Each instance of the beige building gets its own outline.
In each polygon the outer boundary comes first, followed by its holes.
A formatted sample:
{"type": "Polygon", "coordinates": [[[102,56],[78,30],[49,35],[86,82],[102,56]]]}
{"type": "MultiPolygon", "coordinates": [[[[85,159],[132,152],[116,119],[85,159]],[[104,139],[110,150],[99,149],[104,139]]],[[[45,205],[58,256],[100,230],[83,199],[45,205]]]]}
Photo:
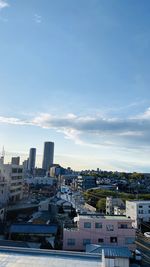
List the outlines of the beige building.
{"type": "Polygon", "coordinates": [[[4,195],[5,195],[4,199],[4,203],[11,202],[15,202],[18,200],[22,199],[23,186],[22,171],[23,170],[22,165],[10,164],[5,164],[3,158],[1,158],[0,161],[0,176],[2,180],[1,182],[1,186],[3,183],[4,187],[4,195]]]}

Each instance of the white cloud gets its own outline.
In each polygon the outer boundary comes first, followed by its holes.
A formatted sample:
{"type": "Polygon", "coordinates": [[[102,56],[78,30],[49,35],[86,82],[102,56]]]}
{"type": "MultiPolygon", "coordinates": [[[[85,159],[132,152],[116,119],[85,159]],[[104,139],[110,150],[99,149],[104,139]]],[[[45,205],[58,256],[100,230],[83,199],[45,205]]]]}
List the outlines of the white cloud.
{"type": "Polygon", "coordinates": [[[148,108],[144,113],[136,116],[135,118],[140,119],[150,120],[150,108],[148,108]]]}
{"type": "Polygon", "coordinates": [[[4,8],[9,7],[9,6],[8,2],[4,0],[0,0],[0,10],[4,8]]]}
{"type": "Polygon", "coordinates": [[[150,146],[150,107],[142,114],[138,115],[134,118],[128,117],[130,118],[107,118],[100,116],[78,116],[74,114],[70,113],[65,116],[58,116],[46,113],[42,113],[37,116],[27,119],[23,120],[19,118],[9,117],[0,117],[0,123],[19,125],[27,125],[56,130],[57,132],[61,132],[66,138],[72,140],[77,144],[88,146],[96,147],[105,146],[105,147],[112,146],[128,147],[150,146]]]}
{"type": "Polygon", "coordinates": [[[42,16],[37,14],[34,14],[34,21],[37,23],[41,23],[42,21],[42,16]]]}
{"type": "Polygon", "coordinates": [[[31,125],[31,122],[29,122],[22,120],[18,118],[10,117],[6,117],[0,116],[0,124],[5,124],[20,125],[31,125]]]}

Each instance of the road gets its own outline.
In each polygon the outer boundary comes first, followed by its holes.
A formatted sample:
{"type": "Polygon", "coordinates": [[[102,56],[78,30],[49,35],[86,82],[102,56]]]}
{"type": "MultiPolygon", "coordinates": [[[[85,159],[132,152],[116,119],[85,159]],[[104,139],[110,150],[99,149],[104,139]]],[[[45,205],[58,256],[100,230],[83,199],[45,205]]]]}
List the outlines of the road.
{"type": "Polygon", "coordinates": [[[139,249],[142,255],[142,265],[140,266],[145,267],[150,267],[150,239],[149,239],[144,236],[142,235],[144,234],[139,234],[138,233],[136,242],[137,246],[137,249],[139,249]]]}

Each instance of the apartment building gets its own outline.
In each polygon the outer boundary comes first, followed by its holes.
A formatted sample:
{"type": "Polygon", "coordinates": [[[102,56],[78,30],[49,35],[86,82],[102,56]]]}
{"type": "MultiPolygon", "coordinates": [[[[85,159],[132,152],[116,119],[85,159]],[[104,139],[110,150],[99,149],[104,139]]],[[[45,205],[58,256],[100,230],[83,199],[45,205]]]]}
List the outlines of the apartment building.
{"type": "Polygon", "coordinates": [[[22,173],[22,169],[23,171],[22,165],[10,164],[4,164],[3,158],[1,158],[0,161],[0,176],[2,180],[1,184],[3,184],[5,189],[4,192],[4,202],[14,202],[21,199],[22,197],[22,190],[23,184],[22,173]]]}
{"type": "Polygon", "coordinates": [[[146,200],[144,201],[138,200],[140,201],[126,201],[126,216],[132,219],[133,221],[133,227],[138,228],[140,227],[141,222],[150,222],[150,200],[146,200]]]}
{"type": "Polygon", "coordinates": [[[7,204],[8,200],[8,187],[5,177],[3,177],[3,176],[0,171],[0,208],[1,208],[7,204]]]}
{"type": "Polygon", "coordinates": [[[124,216],[105,216],[94,214],[93,215],[89,214],[90,215],[80,215],[75,218],[76,223],[76,227],[70,229],[66,228],[63,229],[63,249],[66,250],[84,251],[87,244],[96,244],[116,246],[127,247],[131,250],[135,250],[135,230],[132,226],[132,220],[124,216]]]}

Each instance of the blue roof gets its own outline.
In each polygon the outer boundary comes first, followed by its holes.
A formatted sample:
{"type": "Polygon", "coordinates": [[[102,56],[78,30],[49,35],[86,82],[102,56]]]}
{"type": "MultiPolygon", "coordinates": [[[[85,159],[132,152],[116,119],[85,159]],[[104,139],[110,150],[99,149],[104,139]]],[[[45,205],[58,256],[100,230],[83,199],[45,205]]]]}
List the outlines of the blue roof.
{"type": "Polygon", "coordinates": [[[131,253],[129,249],[126,247],[105,247],[107,248],[102,248],[104,249],[104,253],[105,257],[120,257],[127,258],[131,257],[131,253]]]}
{"type": "Polygon", "coordinates": [[[91,244],[92,245],[87,245],[86,247],[86,251],[92,253],[96,253],[101,254],[103,249],[104,253],[104,254],[107,259],[107,257],[110,258],[116,257],[121,258],[119,257],[123,258],[127,258],[131,257],[131,253],[129,249],[126,247],[122,247],[114,246],[116,247],[110,246],[103,246],[91,244]]]}
{"type": "Polygon", "coordinates": [[[57,232],[58,226],[56,225],[51,225],[35,224],[12,224],[9,231],[11,233],[17,233],[34,234],[56,234],[57,232]]]}

